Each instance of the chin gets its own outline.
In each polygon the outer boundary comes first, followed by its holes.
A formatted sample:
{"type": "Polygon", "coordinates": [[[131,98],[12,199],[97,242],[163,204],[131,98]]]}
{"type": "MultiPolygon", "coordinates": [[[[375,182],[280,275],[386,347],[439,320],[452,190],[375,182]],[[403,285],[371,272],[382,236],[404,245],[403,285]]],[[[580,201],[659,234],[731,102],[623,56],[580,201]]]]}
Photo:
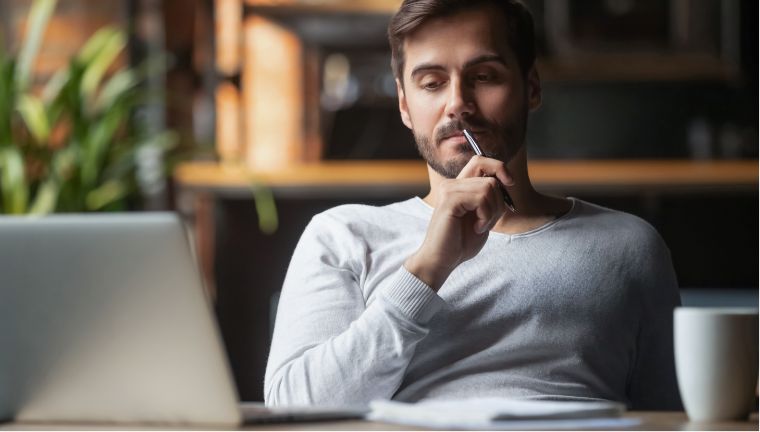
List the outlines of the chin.
{"type": "Polygon", "coordinates": [[[443,177],[450,179],[455,179],[470,160],[471,155],[463,155],[446,159],[445,161],[435,160],[428,160],[427,163],[433,170],[443,177]]]}

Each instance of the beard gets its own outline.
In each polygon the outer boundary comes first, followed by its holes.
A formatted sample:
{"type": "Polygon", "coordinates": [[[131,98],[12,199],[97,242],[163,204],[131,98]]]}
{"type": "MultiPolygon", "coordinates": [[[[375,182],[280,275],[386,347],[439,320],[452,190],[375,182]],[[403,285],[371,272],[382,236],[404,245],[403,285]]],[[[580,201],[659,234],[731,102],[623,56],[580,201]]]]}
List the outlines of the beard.
{"type": "Polygon", "coordinates": [[[483,120],[469,119],[465,121],[453,121],[442,126],[434,131],[434,145],[429,137],[413,131],[414,138],[420,155],[433,170],[445,178],[452,179],[456,178],[471,158],[474,153],[469,144],[462,144],[458,146],[456,156],[443,161],[439,158],[437,152],[441,142],[453,133],[465,129],[486,130],[492,132],[495,139],[491,145],[496,148],[488,148],[479,143],[486,157],[499,160],[506,164],[511,160],[524,143],[527,130],[528,107],[527,101],[514,121],[504,125],[496,125],[483,120]]]}

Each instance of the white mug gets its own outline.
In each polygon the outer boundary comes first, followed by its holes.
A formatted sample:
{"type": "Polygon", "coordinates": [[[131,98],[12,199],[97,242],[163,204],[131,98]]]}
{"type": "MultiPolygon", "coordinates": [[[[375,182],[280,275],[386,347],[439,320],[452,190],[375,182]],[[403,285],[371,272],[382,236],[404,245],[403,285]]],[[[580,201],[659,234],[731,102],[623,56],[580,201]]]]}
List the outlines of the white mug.
{"type": "Polygon", "coordinates": [[[758,310],[749,308],[713,308],[679,307],[674,310],[674,339],[676,370],[681,397],[689,418],[694,421],[711,421],[745,419],[752,408],[758,383],[758,310]]]}

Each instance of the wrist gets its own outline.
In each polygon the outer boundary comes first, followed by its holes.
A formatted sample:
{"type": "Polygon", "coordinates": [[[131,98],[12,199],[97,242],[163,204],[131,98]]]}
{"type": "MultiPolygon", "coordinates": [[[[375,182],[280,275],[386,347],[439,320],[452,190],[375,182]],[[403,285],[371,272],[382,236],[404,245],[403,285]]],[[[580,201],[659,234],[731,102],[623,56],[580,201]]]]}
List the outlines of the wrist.
{"type": "Polygon", "coordinates": [[[410,273],[433,289],[436,293],[452,271],[445,266],[435,265],[422,257],[421,258],[417,252],[408,258],[404,264],[405,269],[410,273]]]}

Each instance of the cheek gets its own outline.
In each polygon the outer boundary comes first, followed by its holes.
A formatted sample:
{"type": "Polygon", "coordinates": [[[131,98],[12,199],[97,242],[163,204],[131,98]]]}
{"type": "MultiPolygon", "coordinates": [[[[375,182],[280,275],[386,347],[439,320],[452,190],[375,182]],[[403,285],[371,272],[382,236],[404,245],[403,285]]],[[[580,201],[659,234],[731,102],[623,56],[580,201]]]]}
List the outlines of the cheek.
{"type": "Polygon", "coordinates": [[[498,124],[509,123],[513,121],[515,116],[518,115],[523,108],[524,102],[524,98],[520,93],[515,91],[510,87],[503,87],[501,88],[484,90],[479,99],[479,108],[481,112],[485,117],[498,124]]]}
{"type": "Polygon", "coordinates": [[[436,102],[434,98],[421,98],[417,97],[412,101],[407,101],[407,105],[409,110],[409,115],[415,129],[426,134],[432,131],[436,124],[439,117],[439,110],[436,102]]]}

